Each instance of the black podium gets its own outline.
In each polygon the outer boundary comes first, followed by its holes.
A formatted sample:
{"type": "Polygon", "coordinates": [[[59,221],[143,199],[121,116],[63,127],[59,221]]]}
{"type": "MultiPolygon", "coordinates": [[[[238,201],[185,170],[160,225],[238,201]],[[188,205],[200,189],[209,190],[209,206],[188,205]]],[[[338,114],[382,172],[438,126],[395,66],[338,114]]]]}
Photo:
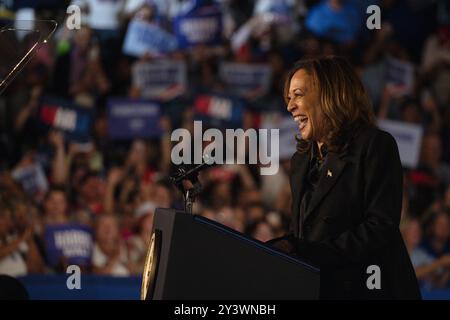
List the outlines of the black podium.
{"type": "Polygon", "coordinates": [[[151,244],[148,251],[142,286],[141,298],[148,300],[206,300],[215,299],[219,300],[240,299],[318,299],[319,295],[320,274],[319,270],[303,262],[269,247],[258,241],[203,217],[169,209],[157,209],[155,214],[151,244]]]}

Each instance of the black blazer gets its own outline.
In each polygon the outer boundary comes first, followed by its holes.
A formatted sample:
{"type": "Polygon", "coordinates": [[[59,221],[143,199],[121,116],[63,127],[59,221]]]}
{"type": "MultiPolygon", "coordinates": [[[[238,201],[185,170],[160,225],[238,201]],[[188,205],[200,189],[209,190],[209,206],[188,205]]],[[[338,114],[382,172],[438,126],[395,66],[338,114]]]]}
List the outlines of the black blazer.
{"type": "Polygon", "coordinates": [[[329,152],[323,165],[317,186],[303,219],[303,238],[299,239],[299,211],[311,154],[297,152],[292,156],[290,181],[293,201],[291,233],[286,238],[295,254],[321,269],[321,299],[420,299],[420,293],[414,271],[400,233],[399,226],[402,202],[402,168],[396,143],[391,135],[376,128],[367,128],[360,131],[346,150],[339,153],[329,152]],[[373,264],[380,268],[381,289],[369,290],[366,283],[372,272],[368,273],[367,268],[373,264]]]}

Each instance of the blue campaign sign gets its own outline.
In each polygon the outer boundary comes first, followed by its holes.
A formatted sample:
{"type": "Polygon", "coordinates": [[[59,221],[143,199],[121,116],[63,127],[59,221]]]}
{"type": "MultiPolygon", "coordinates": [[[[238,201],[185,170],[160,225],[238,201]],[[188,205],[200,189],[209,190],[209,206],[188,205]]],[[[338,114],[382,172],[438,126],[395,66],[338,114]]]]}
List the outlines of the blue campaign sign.
{"type": "Polygon", "coordinates": [[[175,36],[157,25],[138,19],[133,19],[129,24],[124,41],[123,48],[123,53],[133,56],[139,57],[147,53],[157,55],[170,53],[177,49],[177,40],[175,36]]]}
{"type": "Polygon", "coordinates": [[[220,94],[202,94],[196,97],[194,104],[195,119],[200,120],[205,122],[207,126],[223,128],[237,128],[241,126],[242,122],[243,104],[241,99],[220,94]]]}
{"type": "Polygon", "coordinates": [[[174,22],[174,31],[178,41],[178,46],[181,48],[186,48],[200,44],[207,45],[213,45],[220,44],[222,37],[222,14],[218,6],[213,5],[209,6],[200,7],[186,14],[175,17],[174,22]]]}
{"type": "Polygon", "coordinates": [[[63,225],[46,226],[44,235],[47,260],[50,266],[55,267],[64,259],[69,264],[74,264],[83,266],[90,265],[93,246],[93,237],[91,228],[85,225],[71,224],[61,224],[63,225]]]}
{"type": "Polygon", "coordinates": [[[414,74],[414,65],[410,62],[397,59],[393,58],[387,58],[387,65],[385,79],[386,86],[392,89],[392,90],[396,96],[401,96],[410,94],[413,90],[415,77],[414,74]]]}
{"type": "Polygon", "coordinates": [[[44,128],[48,129],[51,128],[64,132],[65,136],[68,140],[74,140],[82,142],[90,140],[90,135],[94,117],[94,110],[81,107],[68,100],[50,97],[45,97],[42,101],[39,112],[39,119],[44,128]]]}
{"type": "Polygon", "coordinates": [[[271,85],[272,70],[269,64],[252,64],[238,63],[224,62],[221,63],[219,72],[221,80],[225,83],[228,89],[234,94],[250,100],[263,96],[268,93],[271,85]]]}
{"type": "Polygon", "coordinates": [[[141,93],[141,97],[148,99],[153,99],[157,100],[166,97],[174,98],[184,92],[187,86],[187,67],[185,61],[158,59],[150,62],[139,62],[134,65],[132,69],[132,80],[134,86],[140,89],[141,93]]]}
{"type": "Polygon", "coordinates": [[[20,167],[15,169],[12,173],[12,177],[17,181],[18,181],[24,190],[28,195],[37,196],[45,194],[48,189],[48,182],[44,170],[40,164],[34,164],[24,167],[20,167]]]}
{"type": "Polygon", "coordinates": [[[108,101],[108,124],[110,137],[114,139],[125,139],[144,138],[159,137],[162,133],[159,123],[161,113],[159,104],[153,101],[143,100],[134,100],[124,98],[126,99],[112,99],[108,101]]]}

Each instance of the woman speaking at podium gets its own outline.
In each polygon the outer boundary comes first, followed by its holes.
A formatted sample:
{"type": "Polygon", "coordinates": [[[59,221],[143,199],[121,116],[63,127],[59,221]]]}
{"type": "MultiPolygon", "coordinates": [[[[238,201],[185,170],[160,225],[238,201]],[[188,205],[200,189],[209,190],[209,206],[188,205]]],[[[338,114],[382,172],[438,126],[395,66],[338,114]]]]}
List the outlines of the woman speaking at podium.
{"type": "Polygon", "coordinates": [[[288,110],[298,124],[300,133],[297,139],[297,151],[292,157],[290,178],[293,203],[291,226],[291,232],[287,236],[269,241],[272,245],[320,268],[321,272],[320,298],[325,299],[421,299],[415,274],[399,230],[403,187],[402,168],[396,143],[391,135],[377,128],[368,97],[360,80],[347,61],[339,57],[322,57],[298,62],[289,73],[284,88],[284,96],[288,110]]]}

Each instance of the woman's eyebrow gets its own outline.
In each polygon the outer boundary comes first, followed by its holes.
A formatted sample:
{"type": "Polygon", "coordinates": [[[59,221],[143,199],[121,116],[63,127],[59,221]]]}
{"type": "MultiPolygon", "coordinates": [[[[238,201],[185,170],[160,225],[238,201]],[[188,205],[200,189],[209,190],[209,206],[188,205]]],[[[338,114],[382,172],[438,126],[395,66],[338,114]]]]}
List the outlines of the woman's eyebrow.
{"type": "Polygon", "coordinates": [[[307,91],[307,88],[305,87],[295,87],[297,88],[293,88],[290,92],[291,93],[297,91],[295,90],[299,90],[303,92],[304,93],[308,92],[307,91]]]}

